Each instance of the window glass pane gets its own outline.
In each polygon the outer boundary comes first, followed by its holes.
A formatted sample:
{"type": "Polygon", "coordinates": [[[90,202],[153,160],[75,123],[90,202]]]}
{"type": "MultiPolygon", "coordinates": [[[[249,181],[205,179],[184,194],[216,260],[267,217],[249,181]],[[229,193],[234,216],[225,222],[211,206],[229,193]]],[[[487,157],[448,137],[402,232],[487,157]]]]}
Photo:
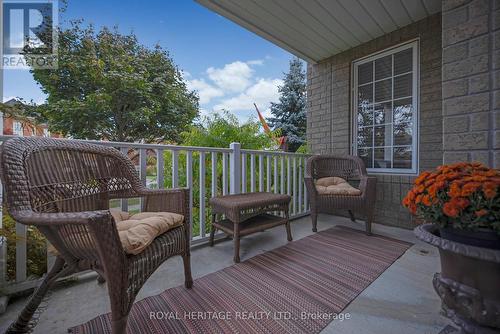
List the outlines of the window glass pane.
{"type": "Polygon", "coordinates": [[[408,122],[412,120],[413,118],[413,109],[412,100],[410,97],[409,99],[405,99],[399,100],[394,101],[394,123],[408,122]]]}
{"type": "Polygon", "coordinates": [[[392,55],[390,55],[376,60],[375,63],[375,80],[383,79],[392,76],[392,55]]]}
{"type": "Polygon", "coordinates": [[[388,146],[392,145],[391,141],[392,137],[391,130],[391,125],[389,124],[390,125],[377,126],[373,129],[375,129],[375,136],[374,141],[375,139],[375,145],[373,146],[388,146]]]}
{"type": "Polygon", "coordinates": [[[359,85],[373,81],[373,62],[369,62],[358,66],[358,83],[359,85]]]}
{"type": "Polygon", "coordinates": [[[374,168],[391,168],[391,149],[392,148],[389,147],[385,148],[375,148],[374,151],[374,168]]]}
{"type": "Polygon", "coordinates": [[[366,128],[361,128],[358,130],[358,134],[357,143],[358,147],[372,147],[373,145],[373,128],[371,127],[364,127],[366,128]]]}
{"type": "Polygon", "coordinates": [[[372,103],[373,101],[373,85],[371,84],[366,84],[368,85],[360,86],[358,89],[358,103],[361,104],[372,103]]]}
{"type": "Polygon", "coordinates": [[[412,124],[410,123],[400,123],[394,125],[394,145],[411,145],[412,143],[412,135],[413,131],[412,124]]]}
{"type": "Polygon", "coordinates": [[[394,78],[394,99],[411,96],[412,94],[412,73],[405,75],[397,77],[394,78]]]}
{"type": "Polygon", "coordinates": [[[391,118],[392,110],[392,104],[393,103],[389,102],[388,103],[378,104],[375,105],[374,110],[374,116],[375,124],[379,124],[390,123],[392,122],[392,116],[391,118]]]}
{"type": "Polygon", "coordinates": [[[395,149],[394,147],[393,160],[393,168],[407,169],[411,169],[412,161],[412,152],[411,147],[396,147],[395,149]]]}
{"type": "Polygon", "coordinates": [[[372,159],[372,149],[358,149],[358,156],[362,159],[364,163],[366,168],[373,168],[372,159]]]}
{"type": "Polygon", "coordinates": [[[394,55],[394,75],[395,75],[412,71],[412,65],[413,59],[412,52],[413,54],[412,48],[411,48],[399,52],[395,54],[394,55]]]}
{"type": "Polygon", "coordinates": [[[356,141],[357,153],[363,160],[368,168],[382,170],[399,169],[412,170],[415,144],[414,129],[416,125],[414,114],[414,84],[418,84],[414,68],[415,57],[413,56],[415,49],[413,45],[405,50],[391,53],[387,52],[383,56],[377,55],[365,60],[363,64],[354,63],[357,73],[356,87],[358,94],[355,101],[356,109],[356,124],[357,136],[356,141]]]}
{"type": "Polygon", "coordinates": [[[358,115],[357,120],[358,126],[363,126],[372,125],[373,123],[373,114],[372,105],[364,104],[360,104],[359,108],[358,109],[358,115]]]}
{"type": "Polygon", "coordinates": [[[387,79],[385,80],[379,81],[375,83],[375,101],[378,102],[389,100],[391,99],[391,91],[392,79],[387,79]]]}

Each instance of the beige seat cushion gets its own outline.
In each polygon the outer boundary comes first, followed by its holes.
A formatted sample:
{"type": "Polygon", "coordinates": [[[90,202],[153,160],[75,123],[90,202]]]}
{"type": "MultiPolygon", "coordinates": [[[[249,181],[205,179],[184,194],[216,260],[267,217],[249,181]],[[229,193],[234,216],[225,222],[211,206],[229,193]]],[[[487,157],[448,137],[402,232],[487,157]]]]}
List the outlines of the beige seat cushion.
{"type": "Polygon", "coordinates": [[[122,245],[126,253],[135,255],[141,252],[154,241],[156,237],[174,228],[179,226],[183,223],[184,217],[179,214],[167,212],[143,212],[130,216],[129,219],[117,222],[117,227],[122,245]]]}
{"type": "MultiPolygon", "coordinates": [[[[131,215],[127,212],[121,211],[118,209],[109,209],[116,223],[121,243],[126,253],[135,255],[141,252],[152,243],[155,238],[171,229],[179,226],[183,223],[184,217],[179,214],[167,212],[144,212],[131,215]]],[[[51,255],[58,256],[58,251],[52,245],[48,245],[48,251],[51,255]]]]}
{"type": "Polygon", "coordinates": [[[338,177],[326,177],[315,180],[315,184],[318,194],[323,195],[339,195],[358,196],[362,194],[361,190],[355,188],[348,183],[345,179],[338,177]]]}

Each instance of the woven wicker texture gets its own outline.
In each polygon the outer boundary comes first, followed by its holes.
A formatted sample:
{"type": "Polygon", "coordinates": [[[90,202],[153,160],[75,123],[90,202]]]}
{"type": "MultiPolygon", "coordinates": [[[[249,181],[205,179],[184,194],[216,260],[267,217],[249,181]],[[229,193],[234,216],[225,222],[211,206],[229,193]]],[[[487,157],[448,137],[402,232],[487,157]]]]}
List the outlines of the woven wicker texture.
{"type": "Polygon", "coordinates": [[[142,185],[132,162],[116,149],[77,141],[42,138],[16,138],[4,142],[1,151],[1,175],[5,191],[5,202],[8,212],[18,223],[36,226],[45,236],[59,253],[55,265],[31,298],[15,323],[10,326],[10,332],[25,332],[28,328],[31,317],[53,282],[58,278],[74,272],[90,269],[97,271],[102,281],[107,281],[111,304],[113,333],[125,333],[127,317],[136,295],[149,276],[168,258],[180,254],[184,260],[186,287],[191,287],[192,281],[190,269],[189,232],[189,193],[187,189],[151,190],[142,185]],[[184,224],[160,236],[140,254],[133,256],[127,255],[122,248],[114,220],[109,211],[109,199],[139,197],[144,198],[144,211],[156,212],[161,211],[178,213],[185,217],[184,224]]]}
{"type": "Polygon", "coordinates": [[[317,230],[317,213],[326,213],[333,214],[339,209],[343,209],[348,210],[351,220],[355,221],[354,213],[357,212],[364,215],[366,223],[366,230],[367,234],[371,234],[371,227],[376,196],[376,178],[367,176],[366,169],[362,160],[358,157],[352,156],[319,155],[311,157],[307,160],[305,182],[310,199],[312,226],[315,233],[317,230]],[[358,183],[356,187],[362,191],[360,196],[329,194],[319,194],[316,188],[315,181],[325,177],[339,177],[344,179],[351,183],[358,183]]]}

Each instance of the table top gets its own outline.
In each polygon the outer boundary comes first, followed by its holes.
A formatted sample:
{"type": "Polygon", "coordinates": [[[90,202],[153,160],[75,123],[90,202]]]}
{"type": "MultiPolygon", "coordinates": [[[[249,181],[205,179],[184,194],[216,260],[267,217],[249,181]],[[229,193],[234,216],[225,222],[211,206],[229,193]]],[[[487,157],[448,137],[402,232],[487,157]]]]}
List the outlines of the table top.
{"type": "Polygon", "coordinates": [[[250,192],[252,193],[237,194],[220,196],[214,197],[210,199],[209,203],[214,206],[223,207],[229,209],[246,209],[258,207],[267,205],[272,204],[288,204],[291,200],[291,196],[284,194],[278,194],[267,192],[250,192]]]}

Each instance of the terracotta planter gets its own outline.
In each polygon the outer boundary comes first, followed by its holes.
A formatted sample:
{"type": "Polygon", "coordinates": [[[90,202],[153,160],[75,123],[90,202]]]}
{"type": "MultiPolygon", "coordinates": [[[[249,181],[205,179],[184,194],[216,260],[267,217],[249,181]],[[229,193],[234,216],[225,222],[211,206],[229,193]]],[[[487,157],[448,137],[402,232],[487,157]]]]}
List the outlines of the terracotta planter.
{"type": "Polygon", "coordinates": [[[444,312],[451,319],[466,333],[475,334],[487,334],[500,333],[500,250],[478,247],[465,244],[441,238],[438,231],[438,227],[432,224],[427,224],[416,227],[414,232],[418,238],[437,247],[440,253],[441,263],[441,273],[436,273],[433,280],[434,287],[441,299],[444,312]]]}

